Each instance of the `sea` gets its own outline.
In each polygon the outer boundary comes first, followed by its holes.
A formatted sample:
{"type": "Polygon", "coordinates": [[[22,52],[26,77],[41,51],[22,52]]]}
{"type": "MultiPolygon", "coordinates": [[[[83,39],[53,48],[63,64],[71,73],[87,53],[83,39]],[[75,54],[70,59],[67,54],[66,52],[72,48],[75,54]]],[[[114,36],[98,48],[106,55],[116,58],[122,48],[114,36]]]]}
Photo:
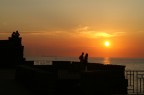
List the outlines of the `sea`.
{"type": "MultiPolygon", "coordinates": [[[[89,57],[88,60],[89,63],[95,63],[110,64],[119,65],[123,65],[125,66],[125,70],[144,70],[144,58],[118,58],[102,57],[89,57]]],[[[26,60],[33,61],[34,61],[34,64],[37,65],[51,65],[52,63],[52,61],[74,61],[79,62],[79,58],[77,57],[26,57],[26,60]]]]}

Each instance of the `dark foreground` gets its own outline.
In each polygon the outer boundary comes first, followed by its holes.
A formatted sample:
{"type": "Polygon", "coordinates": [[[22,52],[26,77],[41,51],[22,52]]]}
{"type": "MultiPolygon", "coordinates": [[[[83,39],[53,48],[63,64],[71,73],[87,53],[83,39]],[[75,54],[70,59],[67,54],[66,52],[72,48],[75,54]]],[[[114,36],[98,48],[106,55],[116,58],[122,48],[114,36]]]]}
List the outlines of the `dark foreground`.
{"type": "Polygon", "coordinates": [[[80,94],[87,95],[126,95],[127,93],[127,79],[125,79],[125,66],[115,65],[105,65],[101,64],[89,63],[87,65],[76,62],[71,63],[67,61],[61,62],[63,61],[57,61],[52,63],[54,64],[52,65],[30,65],[32,66],[26,65],[21,65],[17,67],[15,75],[15,81],[16,81],[25,88],[26,88],[26,92],[29,91],[32,93],[39,95],[82,95],[80,94]]]}
{"type": "Polygon", "coordinates": [[[51,66],[47,65],[48,66],[37,65],[39,66],[30,65],[32,66],[26,65],[20,65],[15,68],[4,68],[0,69],[0,95],[51,95],[82,95],[80,94],[87,95],[126,95],[127,93],[127,81],[124,76],[124,70],[123,66],[105,66],[101,64],[90,64],[93,66],[87,66],[87,68],[86,68],[82,66],[78,63],[74,63],[74,65],[70,65],[69,67],[67,63],[62,65],[59,64],[61,63],[53,62],[56,63],[51,66]]]}
{"type": "Polygon", "coordinates": [[[32,95],[32,92],[30,91],[23,85],[22,84],[15,80],[15,74],[16,70],[14,69],[7,68],[9,69],[5,68],[2,68],[4,69],[0,69],[0,95],[32,95]]]}

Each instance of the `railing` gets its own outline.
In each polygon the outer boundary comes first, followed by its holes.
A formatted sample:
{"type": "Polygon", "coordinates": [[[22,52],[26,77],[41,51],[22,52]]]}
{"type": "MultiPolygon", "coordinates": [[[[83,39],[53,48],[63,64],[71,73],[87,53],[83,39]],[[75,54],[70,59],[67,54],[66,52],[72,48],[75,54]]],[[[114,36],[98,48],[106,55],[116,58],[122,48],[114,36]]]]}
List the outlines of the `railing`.
{"type": "Polygon", "coordinates": [[[53,63],[51,61],[47,60],[35,60],[34,63],[34,65],[51,65],[53,63]]]}
{"type": "Polygon", "coordinates": [[[130,70],[126,70],[125,72],[125,76],[127,80],[128,78],[128,94],[134,94],[137,95],[135,94],[140,95],[144,95],[144,70],[136,70],[138,71],[130,70]]]}

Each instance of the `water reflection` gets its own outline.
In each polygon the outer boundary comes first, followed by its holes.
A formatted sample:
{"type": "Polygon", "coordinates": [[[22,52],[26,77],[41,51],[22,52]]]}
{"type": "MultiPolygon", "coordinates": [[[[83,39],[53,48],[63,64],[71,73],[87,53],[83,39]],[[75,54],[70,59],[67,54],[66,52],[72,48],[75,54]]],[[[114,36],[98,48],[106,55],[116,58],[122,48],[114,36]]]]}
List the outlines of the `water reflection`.
{"type": "Polygon", "coordinates": [[[103,61],[104,64],[110,64],[110,58],[109,57],[105,57],[103,61]]]}

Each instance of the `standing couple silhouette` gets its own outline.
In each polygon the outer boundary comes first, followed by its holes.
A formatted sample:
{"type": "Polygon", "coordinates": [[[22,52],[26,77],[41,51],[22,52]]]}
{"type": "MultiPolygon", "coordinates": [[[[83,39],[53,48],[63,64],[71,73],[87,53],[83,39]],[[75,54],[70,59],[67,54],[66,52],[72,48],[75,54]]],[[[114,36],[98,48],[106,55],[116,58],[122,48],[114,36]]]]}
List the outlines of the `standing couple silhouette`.
{"type": "Polygon", "coordinates": [[[84,52],[82,52],[82,53],[79,57],[80,62],[83,63],[88,63],[88,53],[85,54],[85,56],[84,56],[84,52]]]}

